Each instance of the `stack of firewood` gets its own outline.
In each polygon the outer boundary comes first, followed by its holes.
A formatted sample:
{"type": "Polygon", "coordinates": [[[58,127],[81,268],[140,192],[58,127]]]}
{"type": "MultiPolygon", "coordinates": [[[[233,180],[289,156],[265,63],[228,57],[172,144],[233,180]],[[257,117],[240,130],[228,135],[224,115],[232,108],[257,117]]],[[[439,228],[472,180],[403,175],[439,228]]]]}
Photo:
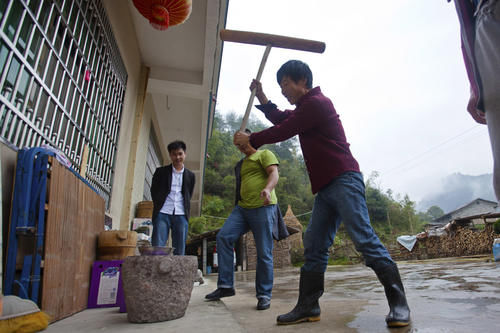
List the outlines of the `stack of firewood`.
{"type": "Polygon", "coordinates": [[[437,237],[433,237],[419,238],[412,251],[410,252],[400,245],[400,256],[406,259],[420,259],[463,256],[491,253],[493,241],[495,237],[491,224],[487,224],[484,230],[480,231],[471,229],[467,227],[455,225],[451,228],[447,234],[437,237]]]}

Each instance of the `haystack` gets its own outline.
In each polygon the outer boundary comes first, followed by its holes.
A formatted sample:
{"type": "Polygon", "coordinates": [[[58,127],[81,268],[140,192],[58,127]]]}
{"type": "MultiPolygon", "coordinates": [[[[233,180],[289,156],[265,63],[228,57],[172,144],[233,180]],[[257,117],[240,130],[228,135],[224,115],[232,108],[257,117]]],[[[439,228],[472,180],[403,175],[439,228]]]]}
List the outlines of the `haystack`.
{"type": "Polygon", "coordinates": [[[292,210],[290,205],[288,205],[287,211],[284,217],[285,223],[287,226],[296,229],[300,231],[300,232],[295,233],[288,237],[288,238],[290,245],[290,250],[304,249],[303,248],[303,240],[302,242],[303,227],[300,222],[295,216],[292,210]]]}

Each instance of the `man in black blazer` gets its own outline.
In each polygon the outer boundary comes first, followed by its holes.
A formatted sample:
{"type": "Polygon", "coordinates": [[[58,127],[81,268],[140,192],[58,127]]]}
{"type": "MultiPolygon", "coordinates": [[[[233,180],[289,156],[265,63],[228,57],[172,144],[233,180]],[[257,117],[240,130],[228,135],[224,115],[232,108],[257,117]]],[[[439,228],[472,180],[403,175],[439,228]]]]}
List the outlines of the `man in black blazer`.
{"type": "Polygon", "coordinates": [[[151,194],[154,206],[153,209],[153,223],[152,246],[165,246],[171,228],[172,232],[172,245],[175,255],[185,255],[185,247],[188,231],[188,222],[190,210],[190,201],[193,193],[195,182],[195,176],[191,171],[184,167],[184,162],[186,155],[186,144],[181,141],[174,141],[167,146],[172,163],[166,166],[157,168],[153,176],[151,188],[151,194]]]}

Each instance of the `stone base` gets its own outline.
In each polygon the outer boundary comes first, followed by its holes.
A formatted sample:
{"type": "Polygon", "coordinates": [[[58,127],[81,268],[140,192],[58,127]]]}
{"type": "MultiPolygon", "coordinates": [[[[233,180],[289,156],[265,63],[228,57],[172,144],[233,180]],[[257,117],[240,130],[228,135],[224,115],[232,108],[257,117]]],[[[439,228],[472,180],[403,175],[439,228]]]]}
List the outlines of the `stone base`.
{"type": "Polygon", "coordinates": [[[122,277],[128,320],[135,323],[147,323],[171,320],[184,316],[190,299],[194,281],[196,276],[198,262],[196,256],[185,256],[162,255],[158,256],[133,256],[125,258],[122,267],[122,277]]]}

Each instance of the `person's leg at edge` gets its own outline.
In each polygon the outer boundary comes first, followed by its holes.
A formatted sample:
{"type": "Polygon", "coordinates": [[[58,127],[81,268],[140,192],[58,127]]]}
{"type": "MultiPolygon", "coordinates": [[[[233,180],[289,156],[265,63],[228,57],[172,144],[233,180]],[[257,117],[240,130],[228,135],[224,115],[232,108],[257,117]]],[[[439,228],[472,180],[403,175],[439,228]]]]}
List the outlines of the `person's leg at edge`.
{"type": "Polygon", "coordinates": [[[329,203],[325,201],[324,194],[320,191],[315,198],[312,215],[305,234],[304,243],[304,254],[305,262],[301,269],[299,285],[299,295],[297,303],[293,310],[288,313],[278,316],[277,321],[278,325],[284,325],[315,321],[319,321],[321,312],[319,304],[319,299],[322,295],[324,290],[324,275],[328,262],[328,250],[333,243],[334,238],[340,222],[338,214],[331,208],[329,203]]]}
{"type": "Polygon", "coordinates": [[[350,237],[354,243],[357,250],[362,253],[365,260],[366,265],[374,270],[377,276],[384,287],[390,310],[389,314],[386,317],[386,322],[389,327],[407,326],[410,321],[410,312],[397,266],[392,259],[386,248],[380,241],[370,223],[365,196],[365,189],[363,179],[361,173],[349,172],[339,177],[338,187],[334,192],[330,192],[330,200],[336,203],[336,208],[340,215],[350,237]]]}
{"type": "Polygon", "coordinates": [[[170,220],[167,214],[159,213],[156,217],[153,222],[152,245],[155,246],[165,246],[166,242],[167,242],[170,228],[170,220]]]}
{"type": "Polygon", "coordinates": [[[494,166],[493,167],[493,185],[496,197],[500,203],[500,107],[496,110],[491,110],[491,109],[486,112],[486,116],[487,122],[491,145],[493,157],[494,166]]]}
{"type": "Polygon", "coordinates": [[[236,206],[226,220],[223,226],[216,235],[216,245],[217,249],[219,266],[218,269],[218,276],[217,289],[213,292],[205,296],[206,299],[211,300],[217,300],[223,297],[232,296],[235,294],[234,287],[234,269],[233,264],[234,256],[233,251],[234,245],[241,235],[247,232],[249,228],[242,212],[243,208],[236,206]]]}
{"type": "Polygon", "coordinates": [[[174,255],[185,255],[185,248],[188,231],[189,226],[187,218],[183,215],[170,215],[171,220],[172,238],[172,247],[174,247],[174,255]]]}
{"type": "Polygon", "coordinates": [[[493,169],[493,185],[497,200],[500,201],[500,92],[500,0],[483,1],[484,2],[476,17],[476,28],[475,53],[477,66],[479,71],[482,85],[483,102],[486,113],[486,117],[493,157],[494,166],[493,169]]]}
{"type": "Polygon", "coordinates": [[[270,307],[270,301],[272,296],[273,278],[273,241],[272,230],[275,217],[274,212],[277,206],[273,205],[252,209],[245,209],[244,213],[254,237],[257,251],[257,256],[256,279],[255,283],[256,289],[256,296],[259,301],[257,307],[258,310],[264,310],[270,307]]]}

